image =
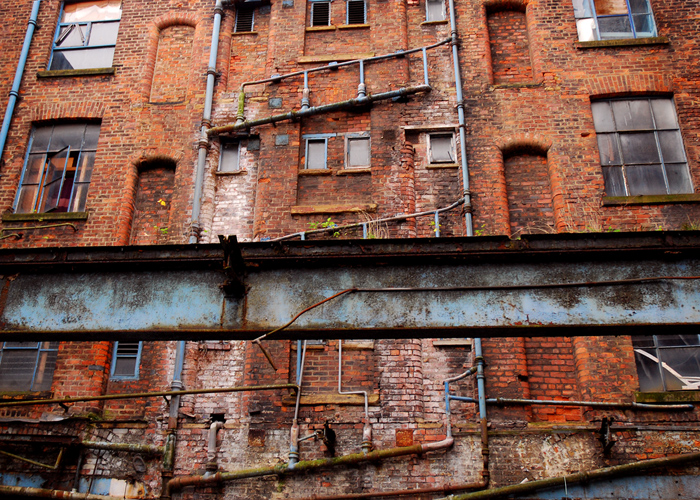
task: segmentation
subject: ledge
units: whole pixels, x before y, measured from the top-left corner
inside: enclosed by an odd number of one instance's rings
[[[356,167],[354,168],[349,168],[338,170],[336,171],[335,175],[344,175],[367,174],[371,174],[371,167]]]
[[[353,29],[369,29],[371,25],[367,24],[343,24],[345,25],[340,25],[339,24],[338,29],[344,30]]]
[[[377,207],[377,203],[365,203],[367,204],[345,205],[321,205],[299,206],[295,206],[291,207],[291,214],[294,215],[322,214],[343,213],[376,212]]]
[[[346,53],[327,55],[317,55],[301,56],[297,62],[301,64],[309,63],[338,62],[349,61],[374,57],[375,53],[373,52],[367,52],[365,53]]]
[[[472,340],[470,339],[448,338],[450,339],[439,339],[433,340],[433,347],[467,347],[471,348],[472,344]]]
[[[249,35],[256,35],[259,33],[256,31],[249,31],[247,32],[234,32],[229,34],[233,37],[235,37]]]
[[[630,47],[633,46],[660,45],[669,43],[669,39],[663,36],[661,37],[656,37],[636,38],[607,40],[585,41],[578,41],[574,44],[577,49],[602,48]]]
[[[215,172],[216,177],[217,176],[235,176],[243,174],[247,174],[248,170],[242,169],[240,170],[224,172],[218,172],[220,171]]]
[[[328,175],[332,175],[333,171],[331,169],[325,168],[327,169],[304,169],[299,171],[298,174],[300,176],[307,176]]]
[[[425,21],[420,23],[421,26],[426,26],[443,25],[447,25],[448,23],[447,19],[443,20],[433,21]]]
[[[300,400],[300,405],[364,405],[364,396],[357,394],[350,394],[346,395],[340,394],[302,394]],[[293,406],[296,404],[296,396],[285,396],[282,400],[282,405]],[[379,394],[368,394],[368,404],[375,406],[379,404]]]
[[[333,25],[328,25],[330,26],[318,26],[306,27],[305,30],[307,32],[315,32],[330,31],[334,31],[338,28],[337,27]]]
[[[30,213],[8,214],[2,214],[2,222],[6,222],[49,221],[78,220],[88,220],[88,212],[61,212],[57,213]]]
[[[88,76],[111,75],[116,74],[116,68],[112,67],[108,68],[75,69],[67,70],[46,70],[37,72],[37,78],[52,78],[67,77]]]
[[[651,392],[635,392],[635,402],[652,404],[656,403],[660,404],[671,403],[687,403],[700,402],[700,391],[688,390],[690,391]]]
[[[531,82],[532,83],[509,83],[493,84],[489,86],[490,90],[507,89],[535,88],[542,87],[544,82],[535,83]]]
[[[27,391],[25,392],[6,392],[0,393],[0,402],[20,401],[31,400],[45,399],[49,399],[53,398],[53,393],[50,391]]]
[[[426,165],[427,170],[428,169],[455,169],[460,167],[460,165],[456,163],[447,163],[443,164],[430,164]]]
[[[695,203],[700,202],[700,194],[691,194],[654,195],[626,196],[621,196],[611,197],[607,196],[602,198],[602,206],[621,206],[628,205],[657,204],[680,203]]]

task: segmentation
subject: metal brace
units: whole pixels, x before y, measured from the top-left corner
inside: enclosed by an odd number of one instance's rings
[[[245,275],[245,264],[235,235],[227,236],[219,235],[219,239],[224,251],[224,271],[228,277],[221,286],[226,295],[240,298],[246,294],[246,288],[243,279]]]

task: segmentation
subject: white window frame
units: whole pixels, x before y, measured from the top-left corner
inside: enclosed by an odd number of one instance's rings
[[[455,164],[457,162],[455,138],[454,132],[450,131],[436,131],[426,133],[427,143],[427,154],[428,164],[433,165]],[[433,158],[433,147],[432,145],[434,138],[441,137],[449,137],[450,139],[450,154],[452,158],[449,160],[441,160]]]
[[[369,168],[371,165],[371,141],[369,133],[354,133],[345,135],[345,168],[348,169]],[[366,143],[368,160],[366,164],[358,165],[350,165],[350,155],[353,142],[354,143]]]
[[[350,3],[358,3],[362,2],[363,8],[363,23],[351,23],[354,25],[358,25],[367,24],[367,5],[366,0],[346,0],[346,25],[350,25]]]
[[[237,139],[231,140],[223,140],[220,142],[219,161],[217,172],[222,173],[239,172],[240,170],[242,147],[241,141]],[[227,146],[231,146],[236,150],[235,165],[230,166],[226,165],[227,154],[225,153],[227,150]]]
[[[625,0],[627,7],[627,13],[610,15],[598,15],[596,11],[595,0],[572,0],[577,26],[579,41],[592,41],[646,38],[659,36],[658,35],[655,21],[649,0],[638,0],[645,3],[647,12],[632,13],[632,6],[630,2],[635,0]],[[627,26],[631,31],[602,31],[606,28],[601,28],[601,20],[611,20],[615,18],[622,20],[627,19]],[[651,31],[639,31],[635,25],[635,20],[645,17],[650,26]]]
[[[309,26],[313,27],[326,26],[332,26],[332,1],[326,0],[309,0],[311,6],[309,14]],[[318,24],[314,23],[314,9],[317,4],[327,4],[328,10],[328,16],[327,23],[323,24]]]
[[[139,379],[140,366],[143,343],[142,341],[137,342],[138,345],[136,354],[119,352],[120,345],[120,341],[115,341],[114,344],[110,374],[110,379],[115,380],[135,380]],[[133,374],[115,374],[117,363],[119,359],[127,359],[125,358],[135,359],[135,364]],[[133,345],[135,342],[122,342],[122,345],[127,344]]]
[[[305,159],[304,168],[306,170],[315,170],[319,171],[328,169],[328,139],[332,137],[336,137],[336,134],[332,133],[326,134],[306,134],[301,137],[305,142],[305,153],[304,157]],[[309,143],[324,143],[324,152],[323,167],[309,167]]]
[[[437,22],[446,20],[446,9],[444,0],[426,0],[425,4],[426,14],[426,22]],[[439,18],[432,18],[431,15],[432,11],[430,8],[432,4],[434,6],[439,4],[441,7],[441,14]]]

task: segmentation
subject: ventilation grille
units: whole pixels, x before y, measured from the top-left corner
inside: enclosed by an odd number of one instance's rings
[[[254,9],[240,9],[237,11],[236,22],[234,32],[238,33],[243,32],[249,32],[253,31]]]
[[[349,0],[347,3],[348,14],[347,19],[347,24],[365,24],[365,4],[364,0]]]
[[[311,21],[311,26],[330,26],[330,2],[312,2]]]
[[[138,355],[139,347],[139,342],[119,342],[117,345],[117,356],[121,357],[122,356],[134,356]]]

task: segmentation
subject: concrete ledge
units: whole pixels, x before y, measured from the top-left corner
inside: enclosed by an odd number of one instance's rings
[[[3,214],[2,217],[2,222],[23,222],[36,221],[40,222],[43,221],[88,220],[88,212],[51,212],[49,213],[35,213]]]
[[[700,391],[687,390],[689,391],[650,392],[635,392],[635,402],[652,404],[657,403],[661,404],[672,403],[689,403],[700,402]]]
[[[371,174],[371,167],[357,167],[353,168],[348,168],[336,171],[336,175],[341,176],[339,175],[344,175],[367,174]]]
[[[613,197],[603,197],[601,205],[605,206],[636,205],[649,204],[686,203],[695,203],[700,202],[700,194],[696,194],[691,194],[656,195],[625,196]]]
[[[309,63],[323,63],[343,61],[348,61],[362,59],[366,59],[374,56],[375,52],[368,52],[364,53],[344,53],[324,55],[310,55],[302,56],[298,59],[298,63],[302,64]]]
[[[342,213],[373,212],[375,212],[377,208],[377,204],[373,203],[365,203],[367,204],[344,205],[340,204],[336,205],[324,205],[302,206],[295,206],[291,207],[291,214],[294,215],[319,214]]]
[[[669,43],[669,38],[661,36],[663,37],[632,38],[628,39],[600,40],[592,41],[581,41],[575,42],[575,47],[578,49],[601,48],[607,48],[626,47],[650,45],[661,45]]]
[[[302,394],[300,398],[300,405],[364,405],[364,396],[353,394],[344,395],[335,393],[333,394]],[[282,404],[292,406],[296,404],[296,396],[285,396],[282,400]],[[371,405],[379,405],[379,394],[368,394],[368,403]]]
[[[109,68],[74,69],[68,70],[46,70],[37,72],[37,78],[50,78],[69,77],[88,76],[111,75],[116,74],[116,70],[113,66]]]

